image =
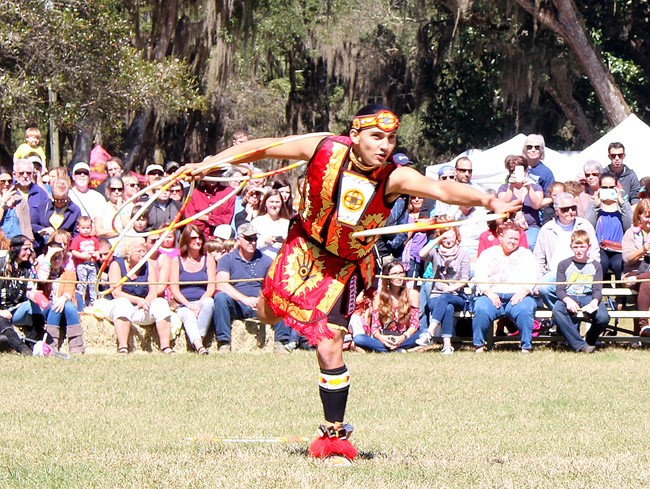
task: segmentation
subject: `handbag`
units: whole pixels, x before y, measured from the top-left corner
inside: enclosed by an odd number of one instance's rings
[[[603,249],[607,251],[622,252],[622,243],[611,240],[607,240],[603,239],[600,243],[600,247]]]

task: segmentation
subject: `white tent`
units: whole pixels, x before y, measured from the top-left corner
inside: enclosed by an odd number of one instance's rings
[[[610,164],[608,157],[608,145],[613,142],[621,142],[625,147],[626,159],[625,157],[624,164],[635,171],[639,179],[650,174],[650,159],[648,149],[646,146],[650,141],[650,127],[641,120],[636,115],[632,114],[608,133],[581,152],[578,156],[579,160],[583,162],[590,160],[597,160],[604,167]]]
[[[462,156],[468,156],[472,162],[473,169],[472,182],[480,185],[485,188],[497,189],[505,180],[507,173],[504,166],[505,158],[510,155],[521,155],[526,137],[523,133],[518,135],[507,141],[487,150],[469,150],[459,155],[451,161],[446,163],[426,167],[426,175],[437,179],[438,169],[444,165],[454,165],[456,160]],[[556,181],[574,180],[582,170],[582,164],[570,153],[562,153],[552,150],[546,145],[544,163],[553,171]]]

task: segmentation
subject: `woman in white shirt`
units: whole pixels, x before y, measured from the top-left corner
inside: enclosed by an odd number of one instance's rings
[[[258,233],[258,237],[257,248],[273,257],[274,257],[287,235],[290,221],[287,209],[283,202],[280,192],[276,189],[272,189],[266,193],[260,205],[259,215],[253,219],[251,223]]]

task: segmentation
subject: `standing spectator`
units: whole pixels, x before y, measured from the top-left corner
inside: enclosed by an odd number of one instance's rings
[[[220,352],[226,352],[231,350],[231,324],[233,320],[255,317],[262,281],[273,259],[265,255],[257,249],[258,234],[255,228],[248,222],[239,226],[237,230],[237,240],[239,247],[221,258],[217,265],[217,292],[214,298],[214,312],[213,316],[217,339]],[[259,279],[259,282],[251,282],[250,279]],[[236,282],[230,284],[231,279]]]
[[[170,199],[170,190],[165,190],[159,194],[154,203],[149,208],[149,226],[153,229],[161,229],[166,223],[170,223],[175,218],[179,211],[181,206],[179,202]]]
[[[124,229],[130,218],[133,203],[128,204],[118,215],[118,211],[124,203],[124,191],[126,187],[123,180],[118,176],[112,176],[105,179],[106,201],[103,212],[95,218],[95,230],[98,237],[108,239],[111,245],[115,243],[120,232]],[[115,229],[112,228],[114,223]]]
[[[48,211],[47,218],[50,225],[47,229],[49,236],[56,230],[64,230],[72,234],[75,230],[77,222],[81,215],[80,209],[70,200],[69,195],[70,186],[68,180],[61,179],[57,179],[52,182],[52,195],[53,207]]]
[[[92,222],[90,218],[86,216],[81,216],[78,221],[78,234],[71,240],[70,249],[75,263],[78,282],[77,287],[77,292],[86,306],[92,305],[96,298],[96,294],[94,284],[97,279],[97,263],[99,247],[99,241],[97,237],[91,234],[92,230]]]
[[[555,282],[557,269],[559,262],[573,255],[570,245],[571,233],[576,230],[583,229],[589,234],[590,240],[589,258],[593,260],[600,260],[600,251],[597,238],[593,226],[585,219],[577,216],[577,206],[575,197],[568,193],[562,193],[556,197],[554,204],[558,217],[544,225],[540,231],[534,253],[537,260],[539,273],[541,277],[540,282]],[[555,293],[555,284],[543,284],[538,287],[541,298],[548,308],[552,309],[557,297]]]
[[[107,195],[106,188],[108,184],[108,180],[112,177],[120,177],[124,170],[124,164],[122,159],[116,156],[108,158],[105,164],[107,176],[96,188],[99,193],[105,196]]]
[[[100,193],[94,190],[89,187],[90,181],[90,168],[88,164],[84,162],[79,162],[74,165],[72,171],[73,187],[68,193],[70,198],[79,208],[83,216],[90,217],[93,222],[104,210],[106,200]]]
[[[633,206],[637,204],[639,200],[638,195],[641,189],[641,185],[635,172],[626,166],[623,162],[625,158],[625,148],[623,144],[619,142],[611,142],[608,147],[608,157],[611,162],[606,168],[606,171],[613,173],[617,178],[619,183],[625,192],[625,197],[630,203]]]
[[[650,264],[650,199],[643,199],[636,205],[633,215],[633,225],[624,234],[622,242],[622,253],[625,266],[624,271],[630,288],[638,290],[637,306],[640,311],[650,311]],[[647,318],[641,318],[638,322],[641,336],[650,336],[650,328]],[[637,279],[645,279],[638,282]]]
[[[148,164],[145,170],[146,186],[148,187],[163,179],[164,175],[164,169],[161,165],[157,164]],[[151,188],[144,194],[140,198],[140,202],[144,202],[147,201],[154,196],[157,189],[155,188]]]
[[[456,181],[473,187],[479,190],[483,190],[480,186],[470,182],[473,174],[473,166],[472,162],[468,157],[462,156],[457,159],[455,164],[454,173]],[[434,211],[434,216],[446,216],[451,217],[458,214],[458,205],[441,202],[437,202]],[[439,171],[439,180],[445,180],[444,176],[450,176],[452,175],[447,166],[443,166]]]
[[[36,153],[44,164],[47,160],[44,149],[40,146],[41,134],[40,130],[37,127],[31,126],[26,129],[24,139],[26,141],[19,145],[13,156],[14,160],[24,159],[31,153]]]
[[[574,256],[561,261],[558,266],[557,275],[558,282],[557,289],[558,300],[553,307],[553,319],[558,328],[573,349],[577,352],[593,353],[599,337],[608,325],[610,318],[605,306],[601,301],[603,273],[600,263],[588,259],[587,253],[589,248],[589,235],[583,230],[577,230],[572,233],[570,245]],[[592,323],[584,340],[580,335],[580,320],[576,313],[581,310],[585,312],[585,318]]]
[[[278,190],[269,190],[264,196],[260,206],[260,210],[258,216],[253,219],[251,223],[258,233],[258,241],[257,246],[259,250],[274,258],[285,239],[287,235],[290,221],[290,217],[287,209]]]
[[[26,236],[33,236],[36,247],[39,249],[43,246],[49,226],[46,215],[47,216],[52,204],[47,193],[44,189],[33,183],[32,178],[34,171],[34,165],[30,161],[24,160],[17,160],[14,165],[14,179],[16,183],[16,187],[22,199],[23,203],[18,205],[17,212],[21,222],[21,230],[25,231],[26,226],[29,232]]]
[[[0,227],[7,238],[9,239],[21,234],[21,227],[16,208],[19,202],[20,198],[14,185],[12,185],[13,179],[10,171],[3,167],[0,167]]]
[[[556,180],[553,173],[543,162],[545,155],[545,142],[543,136],[536,134],[529,134],[525,141],[522,154],[528,162],[529,174],[533,181],[541,186],[545,195],[547,195],[551,184]]]
[[[207,255],[204,248],[205,236],[197,226],[190,224],[183,230],[180,240],[180,255],[171,259],[170,287],[173,298],[178,302],[179,307],[176,312],[182,321],[188,338],[198,354],[203,355],[208,353],[203,344],[203,339],[207,334],[212,318],[214,310],[214,296],[216,275],[216,262]]]
[[[171,326],[170,321],[171,313],[168,302],[158,295],[158,286],[149,286],[149,284],[158,282],[155,263],[150,259],[138,270],[134,270],[135,265],[142,259],[146,252],[145,240],[141,238],[128,238],[124,240],[123,251],[124,258],[117,258],[110,264],[109,273],[111,285],[115,287],[112,293],[114,298],[110,308],[110,318],[115,327],[118,345],[118,353],[125,354],[129,353],[128,342],[132,323],[144,326],[154,324],[158,333],[160,350],[168,355],[174,352],[170,345],[171,341]],[[118,286],[124,276],[128,277],[128,282]]]
[[[240,129],[234,132],[232,137],[231,144],[232,146],[236,146],[243,143],[248,141],[249,139],[249,134],[246,130]]]
[[[507,183],[500,186],[497,193],[498,198],[506,202],[517,200],[521,201],[523,205],[522,210],[527,226],[526,235],[529,249],[533,251],[541,227],[540,210],[543,204],[544,192],[541,186],[534,182],[528,175],[528,162],[523,156],[507,156],[506,161],[510,160],[509,164],[514,164],[513,174],[512,172]]]
[[[531,251],[518,246],[520,238],[520,229],[515,223],[507,222],[501,226],[498,232],[500,245],[485,250],[476,262],[476,273],[474,277],[477,283],[477,290],[480,295],[475,301],[473,325],[473,343],[477,353],[482,353],[486,350],[485,337],[494,320],[504,315],[515,322],[521,334],[521,353],[528,353],[532,352],[532,334],[536,302],[531,296],[534,284],[529,284],[530,279],[537,276],[537,264]]]
[[[370,314],[356,313],[350,319],[350,327],[353,332],[353,338],[356,345],[366,350],[385,353],[391,351],[402,351],[416,347],[416,341],[419,337],[419,310],[417,306],[409,301],[409,292],[404,279],[406,275],[403,265],[400,261],[395,260],[384,267],[391,279],[383,279],[380,288],[376,293],[372,302]],[[370,325],[366,322],[369,315]]]
[[[181,205],[184,198],[184,191],[183,187],[180,183],[176,182],[170,187],[169,191],[170,195],[170,199],[180,205]]]
[[[231,187],[203,180],[192,193],[185,211],[185,216],[192,216],[206,209],[227,196],[235,190]],[[193,223],[200,227],[207,236],[211,236],[213,228],[220,224],[230,224],[233,216],[234,206],[234,200],[228,197],[223,204],[212,210],[209,213],[198,218]]]

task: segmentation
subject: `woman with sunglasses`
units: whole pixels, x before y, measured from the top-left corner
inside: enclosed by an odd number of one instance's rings
[[[203,340],[207,333],[212,320],[214,308],[214,299],[216,272],[216,262],[208,256],[204,249],[205,235],[197,226],[190,224],[183,231],[180,240],[180,255],[171,259],[170,288],[173,297],[179,305],[176,313],[181,319],[189,341],[200,355],[208,355],[207,351],[203,344]]]
[[[112,246],[116,241],[119,234],[128,222],[133,208],[132,203],[127,206],[118,215],[117,213],[124,201],[124,196],[126,187],[122,178],[118,176],[114,176],[106,179],[105,191],[106,201],[103,210],[95,219],[95,228],[98,238],[107,238]],[[116,256],[121,256],[121,246],[115,252]],[[113,220],[115,225],[115,229],[113,229]]]
[[[545,195],[547,195],[550,186],[555,180],[553,173],[543,162],[545,154],[545,144],[543,136],[536,134],[531,134],[527,136],[523,146],[522,155],[527,160],[529,171],[529,176],[533,181],[541,186]]]
[[[13,178],[11,172],[4,167],[0,167],[0,226],[6,237],[10,239],[21,234],[19,218],[15,207],[21,198],[13,184]]]

